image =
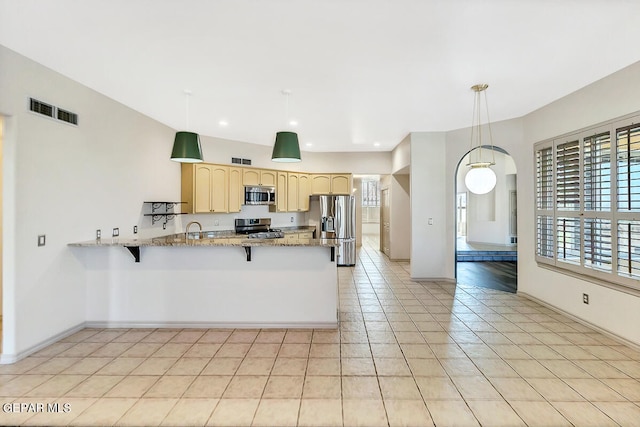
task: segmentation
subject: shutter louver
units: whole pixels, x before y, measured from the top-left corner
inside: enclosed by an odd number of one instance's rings
[[[556,151],[556,205],[558,210],[568,210],[570,211],[579,210],[580,206],[580,192],[579,188],[580,182],[580,145],[578,140],[557,145]]]
[[[595,136],[584,138],[583,163],[584,173],[584,209],[594,211],[611,211],[611,141],[609,131]]]
[[[536,151],[536,203],[538,209],[547,210],[553,209],[553,149],[551,147]]]
[[[560,261],[579,265],[581,256],[580,249],[580,218],[564,217],[559,217],[556,222],[557,250],[557,260]]]
[[[640,221],[632,220],[620,220],[618,223],[617,237],[618,235],[618,253],[617,258],[618,270],[618,274],[622,276],[640,279]]]
[[[611,272],[612,268],[612,246],[611,221],[606,219],[589,218],[585,218],[584,223],[584,267]]]
[[[554,258],[553,233],[553,217],[546,215],[537,215],[537,255],[545,258],[552,259]]]
[[[618,129],[616,133],[617,145],[617,209],[623,211],[640,211],[640,125],[636,125],[625,128]]]

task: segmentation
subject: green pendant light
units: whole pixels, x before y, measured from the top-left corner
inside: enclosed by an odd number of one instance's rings
[[[272,154],[272,161],[287,163],[301,161],[301,157],[298,138],[297,134],[295,132],[285,131],[277,132]],[[286,96],[286,110],[285,119],[288,119],[288,98],[291,93],[288,89],[281,92]]]
[[[185,131],[178,131],[175,136],[173,147],[171,155],[171,160],[182,163],[196,163],[203,162],[203,158],[199,135],[196,133]],[[189,97],[192,91],[186,90],[184,92],[186,96],[186,120],[187,130],[189,127]]]
[[[272,161],[279,162],[297,162],[301,161],[299,145],[297,133],[286,131],[281,132],[277,132],[274,146],[272,154]]]
[[[196,163],[203,162],[203,159],[199,135],[192,132],[178,131],[175,136],[173,147],[171,155],[171,160],[183,163]]]

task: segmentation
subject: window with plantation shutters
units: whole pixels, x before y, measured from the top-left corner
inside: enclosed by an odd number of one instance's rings
[[[550,259],[554,259],[553,220],[553,216],[545,215],[537,215],[537,250],[536,252],[538,256]]]
[[[584,209],[592,211],[611,211],[611,140],[609,131],[600,134],[589,137],[583,138],[583,173],[584,185],[583,189],[584,201]]]
[[[589,218],[584,218],[583,244],[584,260],[584,266],[588,268],[611,272],[612,268],[612,244],[611,221],[607,219]]]
[[[581,253],[580,248],[580,218],[562,217],[558,217],[556,224],[557,254],[558,261],[575,264],[580,264]]]
[[[617,206],[618,210],[627,211],[640,211],[640,125],[635,125],[616,130],[617,165]]]
[[[537,208],[545,210],[553,209],[553,147],[549,147],[536,151],[536,184],[537,188],[536,195],[536,200]]]
[[[579,157],[580,153],[580,145],[578,140],[557,145],[556,150],[556,206],[558,210],[579,210],[580,206],[580,161]]]
[[[640,123],[640,116],[636,115],[535,145],[535,208],[536,258],[537,262],[565,272],[587,276],[607,286],[619,286],[640,290]]]
[[[618,222],[617,233],[617,269],[619,275],[636,279],[640,279],[640,221],[634,220],[622,220]]]

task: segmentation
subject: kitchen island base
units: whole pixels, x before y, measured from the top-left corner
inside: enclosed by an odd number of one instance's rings
[[[319,246],[262,246],[254,248],[252,260],[248,263],[242,246],[152,246],[144,247],[144,260],[140,263],[132,262],[130,253],[117,246],[103,246],[77,252],[79,260],[85,264],[87,289],[87,325],[98,327],[135,327],[158,328],[162,327],[229,328],[337,328],[337,294],[338,278],[336,262],[330,260],[330,248]]]

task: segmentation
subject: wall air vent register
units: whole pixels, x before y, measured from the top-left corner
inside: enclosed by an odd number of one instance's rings
[[[29,110],[35,113],[70,124],[77,126],[78,124],[78,115],[75,113],[69,111],[44,102],[38,100],[33,98],[29,98]]]

